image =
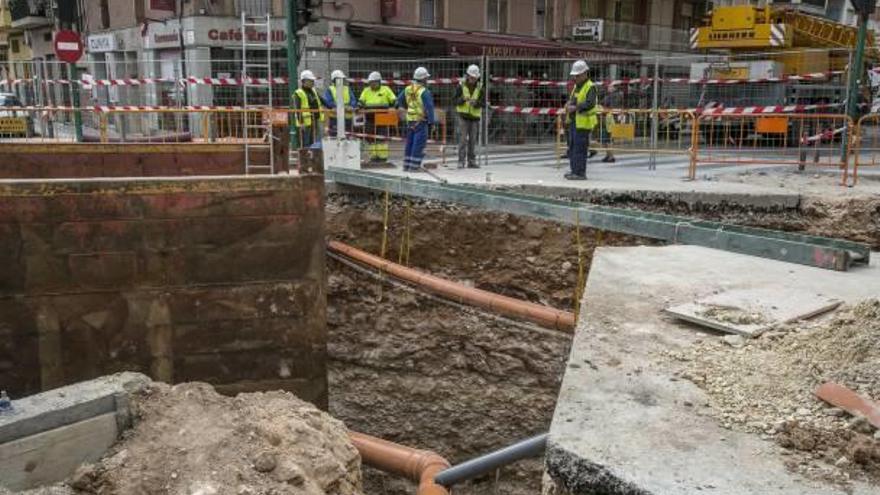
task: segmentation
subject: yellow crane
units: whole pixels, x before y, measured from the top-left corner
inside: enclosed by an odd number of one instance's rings
[[[849,60],[846,50],[818,52],[798,49],[822,48],[829,49],[850,49],[856,46],[857,28],[849,26],[781,6],[766,6],[738,5],[714,8],[707,16],[702,26],[692,30],[690,40],[691,48],[695,50],[707,50],[720,49],[729,51],[733,56],[749,53],[764,52],[768,54],[768,58],[782,63],[784,74],[793,74],[843,69]],[[875,54],[873,32],[867,38],[867,53],[870,59]]]

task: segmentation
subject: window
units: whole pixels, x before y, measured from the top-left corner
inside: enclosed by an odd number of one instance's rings
[[[436,0],[420,0],[419,6],[420,20],[420,25],[430,27],[436,27]]]
[[[101,26],[104,30],[110,27],[109,0],[100,0],[101,18]]]
[[[487,0],[487,21],[486,26],[488,31],[495,31],[503,33],[507,32],[508,10],[508,0]]]
[[[14,39],[10,40],[10,46],[12,53],[19,53],[20,49],[20,43],[18,39]]]
[[[580,18],[599,18],[599,8],[600,0],[580,0]]]
[[[547,13],[546,9],[547,0],[535,0],[535,35],[539,37],[546,37],[546,29]]]

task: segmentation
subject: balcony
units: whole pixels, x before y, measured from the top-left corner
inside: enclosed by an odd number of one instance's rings
[[[602,44],[631,48],[646,49],[661,51],[689,51],[689,34],[687,30],[673,28],[665,26],[616,22],[605,20],[603,24]],[[566,31],[571,34],[571,27]]]
[[[236,16],[240,16],[243,11],[248,17],[263,17],[272,12],[272,8],[273,0],[236,0],[235,5],[235,12]]]
[[[48,0],[9,0],[9,8],[11,16],[11,28],[14,30],[23,30],[52,25],[51,12]]]

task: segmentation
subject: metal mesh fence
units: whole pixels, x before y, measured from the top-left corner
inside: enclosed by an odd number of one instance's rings
[[[721,55],[634,56],[590,62],[590,76],[598,88],[598,100],[604,110],[595,139],[598,147],[645,150],[684,149],[696,117],[706,113],[844,113],[850,54],[848,50],[799,50]],[[247,52],[250,64],[271,60],[271,68],[254,68],[243,74],[242,51],[215,48],[208,59],[171,60],[134,58],[134,54],[96,59],[78,64],[72,74],[69,65],[50,61],[8,62],[0,66],[0,90],[19,106],[51,109],[31,116],[27,132],[47,139],[72,123],[72,112],[50,112],[57,108],[142,109],[146,111],[165,108],[197,110],[243,106],[245,90],[249,106],[289,107],[290,88],[283,50]],[[488,57],[402,58],[356,56],[343,52],[305,53],[299,69],[310,69],[318,76],[317,89],[323,95],[333,69],[345,71],[356,99],[361,94],[368,74],[377,70],[396,95],[409,83],[414,69],[422,65],[431,72],[430,88],[440,124],[433,130],[432,141],[438,152],[455,143],[459,127],[453,96],[469,64],[480,65],[484,90],[488,95],[480,130],[480,142],[488,147],[557,147],[564,146],[566,119],[563,109],[573,87],[569,72],[574,59]],[[206,127],[204,114],[196,112],[152,112],[141,117],[113,115],[101,122],[98,111],[81,114],[86,131],[97,132],[103,125],[110,136],[142,136],[187,133],[198,139]],[[398,120],[378,133],[362,113],[346,123],[346,131],[368,140],[388,139],[392,149],[398,149],[407,129]],[[207,125],[213,137],[237,136],[233,123],[224,121]],[[867,90],[858,94],[863,114],[869,110],[874,96]],[[21,124],[9,123],[10,134],[20,134]]]

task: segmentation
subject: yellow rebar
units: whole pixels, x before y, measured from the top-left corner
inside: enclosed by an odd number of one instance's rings
[[[398,263],[408,267],[409,263],[409,258],[411,246],[411,202],[407,199],[404,216],[404,231],[401,237],[398,256]]]
[[[577,323],[579,316],[581,304],[581,300],[585,284],[585,268],[584,251],[580,232],[579,211],[575,211],[576,238],[576,242],[578,253],[578,274],[575,289],[574,306],[575,324]]]
[[[381,246],[380,257],[384,259],[386,256],[388,236],[388,230],[390,202],[390,193],[387,189],[385,193],[384,220],[383,225],[382,241]]]

